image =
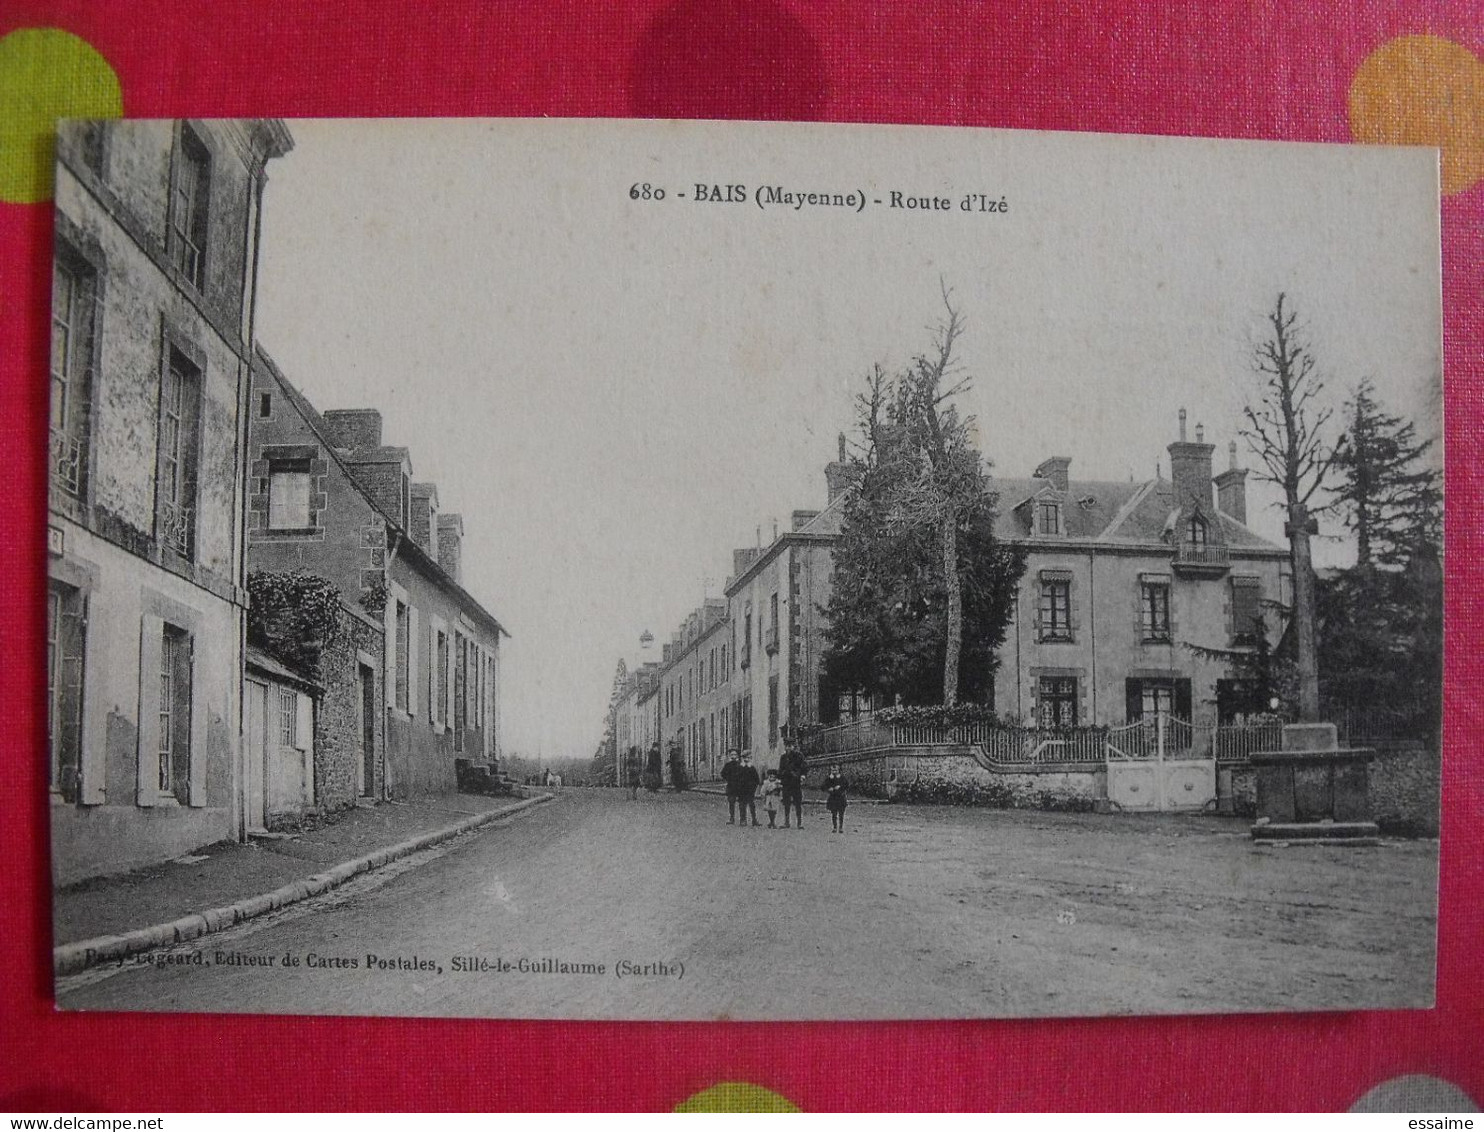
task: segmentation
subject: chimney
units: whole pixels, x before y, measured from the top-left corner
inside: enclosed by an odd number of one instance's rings
[[[376,448],[382,446],[382,416],[376,409],[358,409],[340,409],[324,411],[321,415],[331,443],[336,448],[354,451],[359,449]]]
[[[847,460],[846,441],[843,432],[838,437],[838,460],[825,465],[825,473],[827,492],[827,502],[831,503],[854,485],[858,477],[858,468]]]
[[[412,483],[410,487],[411,509],[409,532],[416,543],[431,557],[438,561],[438,503],[436,487],[434,483]]]
[[[1071,457],[1053,456],[1043,461],[1034,471],[1034,477],[1048,480],[1059,492],[1066,493],[1069,489],[1069,469],[1071,461]]]
[[[1188,443],[1184,438],[1186,417],[1183,407],[1180,411],[1180,440],[1169,445],[1171,480],[1174,487],[1177,506],[1182,508],[1198,502],[1209,511],[1213,504],[1212,463],[1214,446],[1202,442],[1203,428],[1197,424],[1197,441]]]
[[[800,531],[818,516],[821,512],[814,510],[794,510],[791,515],[791,531],[796,532]]]
[[[778,522],[776,516],[772,521],[772,541],[776,542],[778,538]]]
[[[760,555],[760,551],[756,548],[741,548],[733,550],[733,578],[740,577],[757,559]]]
[[[461,569],[461,544],[464,531],[462,517],[460,513],[445,513],[437,516],[436,558],[443,570],[457,583],[462,584]]]
[[[1229,469],[1215,477],[1219,510],[1245,525],[1246,522],[1245,481],[1248,471],[1237,466],[1237,443],[1233,440],[1229,445]]]

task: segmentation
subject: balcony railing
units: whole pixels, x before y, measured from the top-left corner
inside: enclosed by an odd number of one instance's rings
[[[50,434],[50,470],[54,483],[68,494],[79,495],[81,491],[83,460],[83,448],[81,442],[58,430],[52,430]]]
[[[1225,545],[1201,545],[1190,543],[1182,543],[1175,549],[1174,566],[1202,570],[1224,570],[1230,567],[1230,551]]]
[[[161,502],[157,520],[157,536],[160,543],[184,557],[191,557],[193,526],[193,509],[169,500]]]

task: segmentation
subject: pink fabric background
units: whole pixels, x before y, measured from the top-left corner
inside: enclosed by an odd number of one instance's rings
[[[57,1110],[668,1108],[717,1081],[753,1081],[806,1108],[1344,1109],[1370,1087],[1399,1074],[1435,1074],[1484,1102],[1484,787],[1478,631],[1481,624],[1479,392],[1484,373],[1484,182],[1443,201],[1448,497],[1448,674],[1438,1008],[1430,1012],[1075,1021],[881,1024],[571,1024],[202,1016],[56,1015],[51,1008],[47,814],[40,749],[45,733],[43,681],[44,457],[51,205],[0,205],[0,466],[9,489],[0,495],[0,647],[6,768],[0,794],[0,1107]],[[1353,72],[1370,51],[1396,35],[1434,33],[1484,56],[1484,21],[1473,2],[1190,4],[1181,12],[1156,2],[928,4],[701,0],[390,3],[247,2],[199,7],[157,0],[5,0],[0,30],[60,26],[88,40],[118,72],[127,116],[650,116],[894,122],[1348,141],[1347,92]]]

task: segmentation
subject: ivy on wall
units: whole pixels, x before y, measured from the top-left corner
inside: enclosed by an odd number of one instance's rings
[[[295,671],[312,678],[320,676],[320,659],[324,648],[337,642],[340,631],[341,606],[338,588],[329,579],[301,570],[281,572],[257,569],[248,573],[249,606],[247,618],[249,643]]]

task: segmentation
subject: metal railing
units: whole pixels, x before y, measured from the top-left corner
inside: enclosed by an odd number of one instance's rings
[[[83,448],[81,442],[58,430],[52,430],[50,434],[49,451],[50,469],[54,482],[67,493],[75,496],[80,495],[83,463]]]
[[[1229,548],[1223,545],[1199,545],[1191,543],[1182,543],[1177,546],[1174,561],[1175,565],[1221,568],[1230,567],[1230,555]]]
[[[1244,762],[1257,752],[1282,749],[1282,723],[1273,722],[1220,725],[1197,723],[1167,715],[1158,715],[1115,727],[1097,726],[1060,729],[1009,727],[984,721],[960,724],[893,724],[866,717],[817,732],[803,740],[804,753],[811,758],[828,758],[905,748],[978,746],[990,762],[1009,764],[1199,759],[1229,764]]]
[[[157,536],[160,542],[184,557],[190,557],[192,544],[193,524],[193,514],[192,509],[176,502],[166,500],[161,502],[157,519]]]

